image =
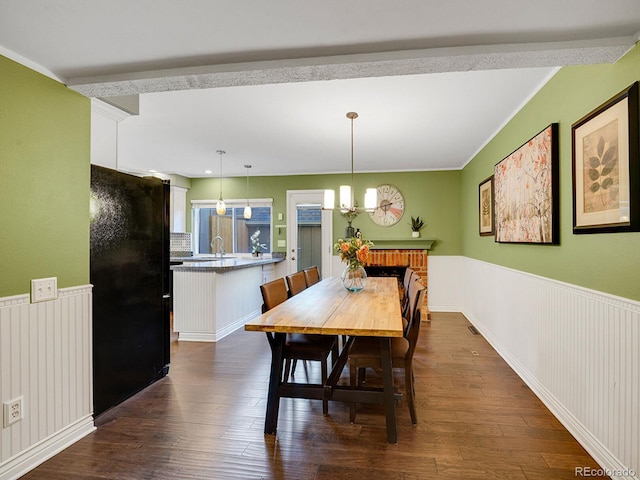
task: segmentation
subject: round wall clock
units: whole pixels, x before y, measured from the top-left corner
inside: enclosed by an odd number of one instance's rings
[[[403,216],[405,207],[404,202],[404,197],[397,187],[386,184],[377,187],[377,200],[376,207],[373,213],[370,213],[371,218],[374,223],[381,226],[391,226],[397,223]]]

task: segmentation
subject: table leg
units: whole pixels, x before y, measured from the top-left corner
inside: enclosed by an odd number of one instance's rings
[[[391,338],[385,337],[380,337],[380,344],[381,361],[384,393],[384,404],[386,419],[386,423],[387,439],[388,443],[397,444],[397,426],[395,402],[393,375],[392,367],[391,346]]]
[[[265,434],[275,434],[277,429],[278,414],[279,406],[279,388],[283,372],[283,351],[286,338],[286,334],[282,333],[276,333],[272,337],[270,332],[267,335],[272,352],[271,368],[265,421]]]

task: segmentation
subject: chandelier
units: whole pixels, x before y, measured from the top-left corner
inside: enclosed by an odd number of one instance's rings
[[[372,212],[375,210],[377,198],[377,192],[375,188],[368,188],[365,190],[364,203],[364,209],[358,208],[354,198],[354,131],[353,124],[358,115],[356,112],[348,112],[345,116],[351,120],[351,185],[341,185],[339,190],[340,212],[348,219],[349,223],[356,217],[361,210],[368,212]],[[328,209],[335,209],[335,190],[327,189],[324,193],[324,204],[323,208]]]

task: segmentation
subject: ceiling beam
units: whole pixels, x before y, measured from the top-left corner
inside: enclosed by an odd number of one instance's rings
[[[156,92],[238,86],[389,76],[520,68],[557,67],[570,65],[614,63],[635,45],[636,36],[579,41],[454,47],[307,58],[276,60],[161,70],[69,79],[66,83],[69,87],[88,97],[103,97],[133,95]]]

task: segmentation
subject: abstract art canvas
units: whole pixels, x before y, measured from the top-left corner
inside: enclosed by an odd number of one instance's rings
[[[494,172],[495,218],[495,241],[505,243],[559,244],[558,205],[558,123],[552,123],[500,162],[495,165]]]

